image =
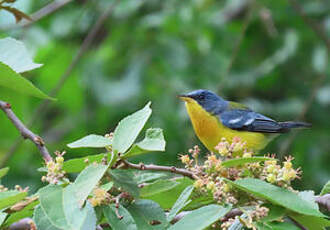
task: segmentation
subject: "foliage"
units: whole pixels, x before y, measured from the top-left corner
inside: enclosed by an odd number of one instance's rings
[[[86,158],[82,162],[79,158],[73,165],[74,159],[64,161],[64,153],[57,152],[55,160],[48,161],[44,169],[47,173],[42,180],[51,183],[38,190],[37,194],[39,202],[32,205],[34,223],[37,229],[96,229],[97,225],[108,225],[113,229],[167,229],[176,230],[186,228],[200,230],[209,227],[213,229],[231,229],[235,224],[235,217],[222,221],[219,220],[234,208],[238,208],[243,210],[240,220],[242,226],[261,229],[265,226],[270,229],[284,219],[285,216],[290,216],[300,223],[309,226],[311,222],[306,222],[306,218],[313,222],[313,227],[321,229],[330,225],[330,223],[320,211],[314,202],[313,193],[308,192],[298,193],[290,187],[290,181],[297,177],[296,171],[292,167],[291,158],[283,163],[283,169],[279,166],[274,158],[258,158],[252,157],[252,153],[244,151],[244,144],[236,138],[230,143],[224,140],[217,146],[219,152],[217,157],[213,152],[201,166],[193,163],[199,159],[200,151],[197,146],[189,151],[194,160],[187,155],[182,155],[181,159],[187,169],[193,173],[195,181],[193,187],[189,183],[179,192],[172,189],[179,185],[173,176],[154,175],[142,172],[138,178],[131,169],[127,169],[124,159],[131,158],[126,153],[132,152],[141,142],[134,144],[136,138],[149,118],[151,111],[148,103],[146,107],[123,119],[118,125],[113,134],[103,136],[88,136],[68,146],[75,148],[80,147],[100,148],[100,143],[105,143],[104,147],[108,154],[96,155],[102,157],[101,162],[94,158]],[[0,204],[4,217],[2,221],[2,226],[9,226],[15,214],[25,211],[26,207],[34,201],[33,196],[27,197],[27,191],[12,190],[8,191],[3,186],[0,195]],[[144,151],[136,151],[134,155],[143,154],[147,151],[164,151],[164,140],[159,141],[160,135],[149,135],[143,141]],[[209,193],[213,194],[212,204],[197,203],[200,207],[190,211],[181,219],[175,220],[176,216],[184,210],[190,210],[188,206],[192,200],[209,197]],[[176,202],[172,204],[166,217],[165,210],[156,201],[169,202],[166,191],[172,191],[171,196],[176,198]],[[63,168],[79,173],[74,182],[70,182],[67,172]],[[277,181],[270,181],[267,173],[272,175],[278,173]],[[294,172],[293,177],[285,177],[285,172]],[[240,163],[231,163],[224,166],[226,162],[235,159]],[[24,213],[21,217],[32,216],[32,211]],[[17,204],[25,201],[25,203],[17,208]],[[261,179],[252,179],[253,174]],[[157,133],[161,133],[161,129],[156,129]],[[259,162],[265,162],[263,167]],[[250,161],[243,160],[251,157]],[[149,143],[153,148],[148,148]],[[265,180],[277,185],[272,185]],[[116,140],[117,146],[113,146]],[[245,172],[250,169],[250,173]]]
[[[329,193],[329,124],[328,119],[330,98],[329,89],[329,44],[330,25],[329,7],[326,1],[289,1],[263,2],[243,0],[204,0],[181,2],[176,0],[134,1],[68,1],[62,7],[59,0],[44,7],[45,1],[25,0],[2,0],[0,6],[0,99],[9,101],[14,111],[28,126],[45,138],[46,144],[50,149],[62,149],[69,147],[68,151],[55,152],[55,157],[40,168],[40,158],[33,154],[37,149],[28,142],[17,144],[17,131],[8,118],[0,116],[0,179],[0,228],[4,229],[24,218],[34,218],[30,228],[47,229],[94,229],[101,226],[105,229],[200,229],[298,229],[292,220],[310,229],[323,229],[329,225],[328,213],[320,213],[312,189],[321,195]],[[177,94],[197,88],[210,89],[231,100],[243,102],[259,112],[268,114],[279,120],[304,119],[313,124],[313,128],[297,134],[286,134],[273,141],[262,153],[279,152],[277,160],[273,155],[257,156],[244,150],[244,145],[236,140],[223,140],[215,154],[194,148],[187,154],[183,154],[196,140],[183,108],[175,98]],[[150,162],[163,165],[168,172],[147,171]],[[103,11],[111,5],[107,20],[95,31]],[[137,112],[121,120],[126,114],[138,109],[148,101],[153,101],[154,116],[150,117],[152,112],[149,103]],[[192,178],[180,177],[181,169]],[[294,156],[295,161],[283,157],[289,153]],[[185,169],[179,168],[178,153]],[[167,150],[165,154],[148,154]],[[30,52],[36,56],[36,63],[31,57]],[[22,12],[34,12],[31,17]],[[231,213],[239,213],[235,216],[226,217]],[[233,142],[241,149],[234,149]],[[162,126],[164,130],[150,126]],[[129,162],[144,162],[135,165]]]

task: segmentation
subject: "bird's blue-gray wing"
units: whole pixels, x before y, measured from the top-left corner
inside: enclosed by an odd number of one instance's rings
[[[222,124],[229,128],[236,130],[248,131],[252,132],[273,133],[281,133],[289,131],[286,129],[277,122],[261,114],[255,112],[251,110],[235,109],[231,109],[233,110],[228,110],[223,112],[218,115],[218,118],[221,120]]]

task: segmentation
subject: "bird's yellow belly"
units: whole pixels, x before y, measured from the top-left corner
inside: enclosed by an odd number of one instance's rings
[[[240,137],[242,141],[245,141],[247,149],[255,151],[261,150],[266,146],[269,141],[265,134],[261,133],[254,132],[240,131],[233,130],[221,124],[217,117],[213,116],[206,111],[195,101],[186,102],[186,107],[192,123],[195,132],[198,137],[203,144],[211,151],[215,151],[214,148],[221,140],[224,137],[227,141],[231,142],[234,137]]]

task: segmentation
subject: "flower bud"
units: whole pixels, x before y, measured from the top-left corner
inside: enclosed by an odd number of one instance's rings
[[[276,181],[276,176],[273,174],[268,174],[267,178],[266,178],[268,182],[273,183],[277,182]]]
[[[182,155],[180,158],[182,163],[185,164],[189,164],[190,163],[190,159],[188,155]]]

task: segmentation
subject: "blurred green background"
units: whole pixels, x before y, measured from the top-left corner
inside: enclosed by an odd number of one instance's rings
[[[209,89],[228,99],[246,104],[255,110],[282,121],[300,119],[314,124],[312,129],[283,135],[270,144],[262,153],[278,153],[282,158],[286,153],[295,156],[295,166],[302,166],[303,178],[295,183],[295,188],[319,190],[330,177],[330,88],[328,51],[324,42],[294,9],[291,0],[262,1],[232,0],[223,1],[215,0],[120,0],[117,4],[87,51],[82,57],[57,95],[58,101],[50,103],[49,107],[40,114],[32,129],[44,138],[50,151],[67,150],[66,159],[93,153],[98,153],[103,150],[84,149],[72,150],[65,145],[90,133],[103,134],[112,132],[120,119],[144,106],[148,101],[152,101],[153,113],[147,127],[162,127],[167,143],[166,153],[151,154],[134,160],[166,165],[180,165],[177,156],[199,142],[195,136],[183,104],[176,98],[177,94],[200,88]],[[14,17],[5,11],[0,11],[0,38],[10,36],[23,41],[36,62],[45,64],[40,68],[23,75],[48,94],[69,66],[86,36],[100,16],[115,1],[105,0],[76,0],[29,26],[12,28],[15,23]],[[3,183],[10,186],[18,184],[36,189],[40,186],[41,173],[36,170],[43,164],[36,147],[26,140],[6,163],[11,169],[8,176],[3,179]],[[326,0],[298,1],[304,14],[318,24],[330,40],[330,2]],[[41,100],[0,88],[0,98],[11,103],[18,116],[26,123],[32,116]],[[0,160],[6,155],[19,136],[18,132],[2,113],[0,113]],[[51,2],[43,0],[18,0],[14,6],[30,15]]]

